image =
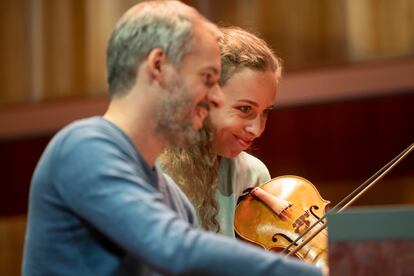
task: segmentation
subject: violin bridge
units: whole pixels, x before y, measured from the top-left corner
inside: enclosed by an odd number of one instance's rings
[[[297,218],[292,225],[295,230],[295,233],[300,234],[304,232],[308,227],[309,229],[310,223],[309,216],[310,216],[308,211],[305,211],[302,215]]]

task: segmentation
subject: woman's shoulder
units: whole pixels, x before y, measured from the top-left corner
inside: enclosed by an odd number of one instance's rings
[[[236,166],[250,170],[256,170],[263,171],[268,173],[268,170],[265,164],[258,158],[246,152],[242,152],[234,159]]]
[[[261,160],[254,156],[245,152],[241,152],[238,156],[234,158],[234,168],[235,166],[234,176],[235,182],[239,182],[243,183],[244,189],[254,187],[266,182],[270,179],[270,174],[265,164]]]

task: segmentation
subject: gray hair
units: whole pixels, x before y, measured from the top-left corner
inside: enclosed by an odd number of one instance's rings
[[[110,97],[124,93],[130,90],[135,83],[139,65],[145,60],[150,52],[156,48],[160,48],[164,50],[169,61],[176,67],[180,66],[182,56],[186,53],[191,50],[191,42],[193,35],[193,26],[196,20],[207,21],[192,8],[185,5],[177,1],[152,1],[138,4],[127,11],[120,19],[110,37],[107,50],[107,79]]]

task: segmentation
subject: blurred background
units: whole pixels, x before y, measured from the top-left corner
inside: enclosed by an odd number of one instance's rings
[[[343,198],[414,141],[414,0],[255,0],[189,0],[184,2],[193,6],[215,23],[226,26],[235,25],[245,28],[265,39],[283,60],[284,72],[279,91],[276,111],[272,113],[265,132],[252,149],[252,153],[263,160],[274,177],[287,174],[299,175],[311,181],[324,198],[336,204]],[[105,53],[107,40],[115,22],[126,9],[138,2],[130,0],[0,0],[0,159],[1,181],[0,204],[0,275],[20,275],[20,268],[30,179],[37,161],[46,145],[56,131],[73,120],[103,113],[107,105],[105,71]],[[414,154],[411,154],[395,169],[354,204],[359,206],[398,205],[414,204]]]

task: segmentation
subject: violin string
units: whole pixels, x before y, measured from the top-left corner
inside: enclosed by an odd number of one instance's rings
[[[301,248],[309,241],[319,233],[327,227],[327,223],[323,222],[327,215],[332,213],[338,209],[338,208],[342,207],[338,212],[342,210],[355,200],[355,197],[351,199],[348,203],[344,203],[349,200],[348,199],[352,197],[356,194],[359,196],[357,193],[364,192],[367,188],[371,186],[384,176],[401,161],[414,149],[414,143],[413,143],[395,157],[358,187],[351,193],[342,200],[330,210],[315,223],[307,229],[296,239],[288,246],[281,252],[289,256],[296,253]],[[289,252],[289,249],[301,239],[315,227],[321,221],[324,225],[317,230],[307,239],[303,243],[293,250]]]
[[[318,225],[318,224],[322,226],[325,225],[325,222],[318,218],[316,218],[312,217],[313,223],[312,225]],[[322,232],[321,235],[325,236],[323,237],[328,237],[328,235],[326,231],[324,232]]]

